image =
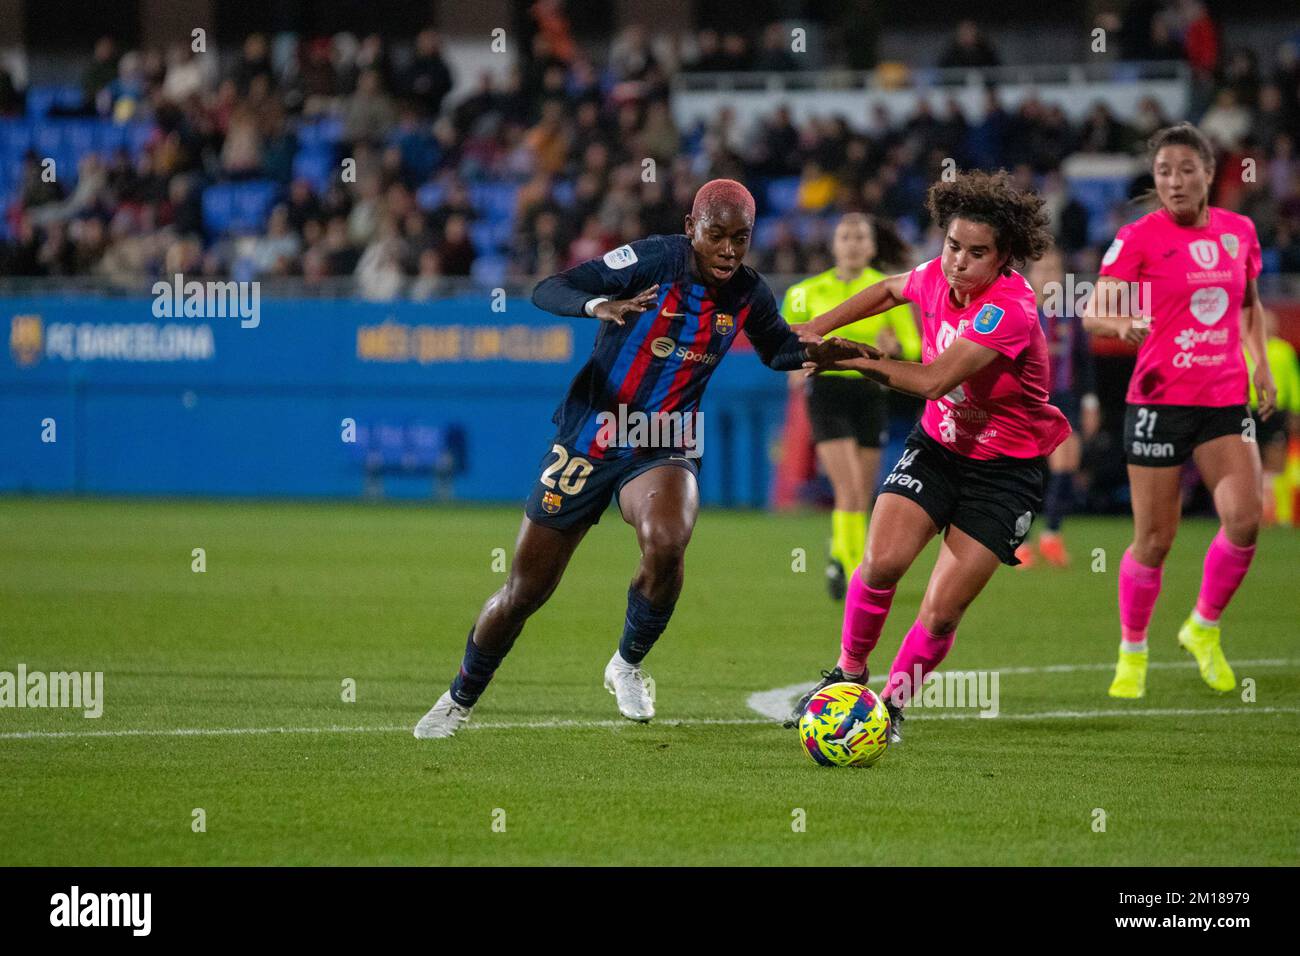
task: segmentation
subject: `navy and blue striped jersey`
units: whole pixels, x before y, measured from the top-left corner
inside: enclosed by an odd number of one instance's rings
[[[651,236],[613,250],[540,282],[532,294],[535,305],[554,314],[583,315],[586,302],[593,298],[627,299],[658,283],[657,305],[637,316],[626,317],[624,325],[601,321],[591,357],[577,375],[552,419],[558,427],[556,441],[591,459],[610,459],[632,453],[630,449],[603,447],[597,442],[599,412],[618,414],[620,404],[629,412],[695,413],[711,374],[743,329],[765,365],[781,370],[799,368],[805,353],[797,337],[780,315],[773,293],[756,271],[742,265],[724,286],[711,290],[693,275],[691,240],[685,235]]]

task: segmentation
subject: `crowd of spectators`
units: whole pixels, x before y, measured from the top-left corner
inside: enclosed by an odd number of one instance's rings
[[[799,274],[827,268],[828,225],[837,212],[858,209],[896,220],[924,255],[938,243],[922,216],[922,197],[950,158],[961,168],[1003,166],[1046,196],[1059,243],[1076,269],[1096,264],[1088,211],[1069,191],[1060,163],[1073,152],[1139,153],[1151,131],[1171,121],[1152,98],[1124,118],[1100,101],[1081,122],[1071,122],[1059,106],[1032,97],[1009,110],[990,86],[982,116],[967,116],[954,98],[922,99],[910,115],[892,116],[878,107],[864,128],[830,114],[798,124],[781,104],[750,129],[725,108],[708,125],[680,130],[670,108],[670,79],[678,70],[797,69],[783,25],[769,24],[752,37],[703,29],[687,38],[656,36],[640,24],[624,28],[606,50],[588,50],[574,40],[560,2],[543,0],[534,6],[528,53],[503,78],[486,72],[453,104],[454,78],[437,33],[427,29],[405,43],[342,34],[329,38],[247,37],[237,54],[224,57],[176,47],[121,51],[110,37],[99,40],[81,78],[83,103],[64,112],[152,126],[142,149],[81,157],[74,187],[46,180],[38,154],[28,153],[6,212],[8,238],[0,249],[0,274],[27,276],[95,275],[117,280],[173,274],[247,278],[294,276],[318,286],[333,277],[355,277],[363,294],[376,298],[435,296],[451,277],[475,275],[491,257],[510,279],[547,274],[645,234],[677,231],[695,188],[709,177],[729,176],[751,183],[798,178],[791,210],[784,218],[763,214],[754,265],[772,273]],[[1219,34],[1199,3],[1134,0],[1127,23],[1113,22],[1136,57],[1186,59],[1208,85],[1204,112],[1194,117],[1221,151],[1214,202],[1250,214],[1277,270],[1300,272],[1300,62],[1295,44],[1283,43],[1266,65],[1251,49],[1221,52]],[[203,192],[215,183],[271,180],[279,191],[260,229],[249,235],[213,235],[204,227]],[[939,65],[977,67],[999,63],[996,46],[975,24],[960,24]],[[316,181],[294,170],[306,130],[333,122],[332,170],[354,169]],[[493,218],[474,197],[483,182],[517,184],[512,208]],[[24,96],[0,75],[0,115],[22,114]],[[1253,179],[1239,175],[1244,159],[1255,160]]]

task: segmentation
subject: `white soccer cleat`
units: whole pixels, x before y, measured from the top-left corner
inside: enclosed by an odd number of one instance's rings
[[[653,681],[642,670],[640,666],[629,663],[616,651],[605,669],[604,686],[616,699],[620,713],[629,720],[647,722],[654,717]]]
[[[470,719],[472,708],[463,706],[455,702],[447,690],[420,720],[414,728],[413,735],[418,739],[431,739],[451,737]]]

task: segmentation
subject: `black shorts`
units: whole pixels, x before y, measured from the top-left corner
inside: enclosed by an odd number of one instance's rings
[[[1245,405],[1220,407],[1150,404],[1128,404],[1124,422],[1124,448],[1128,464],[1149,467],[1181,466],[1197,446],[1226,435],[1245,435],[1251,415]]]
[[[956,527],[984,545],[1004,563],[1013,566],[1021,563],[1015,556],[1043,502],[1049,475],[1046,458],[977,460],[958,455],[942,447],[917,425],[906,441],[904,453],[884,481],[880,494],[896,494],[913,500],[925,510],[938,528]]]
[[[525,515],[535,523],[561,530],[581,525],[594,525],[627,483],[644,472],[659,466],[685,467],[698,477],[699,459],[686,457],[682,451],[669,449],[642,450],[636,454],[610,459],[591,459],[575,454],[573,449],[554,443],[539,464],[539,474],[525,507]]]
[[[808,411],[815,443],[852,437],[861,448],[881,448],[888,438],[887,417],[887,397],[882,387],[864,377],[829,376],[821,375],[808,380]]]

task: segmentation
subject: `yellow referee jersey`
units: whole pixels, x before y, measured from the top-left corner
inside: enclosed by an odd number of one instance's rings
[[[838,279],[834,268],[791,286],[787,291],[781,309],[782,316],[792,325],[808,321],[838,305],[863,289],[885,278],[883,273],[869,267],[848,282]],[[854,341],[875,345],[882,329],[888,326],[898,340],[904,360],[919,360],[921,352],[920,337],[909,304],[903,304],[878,315],[863,318],[838,329],[832,334]],[[855,371],[832,371],[821,374],[857,376]]]

